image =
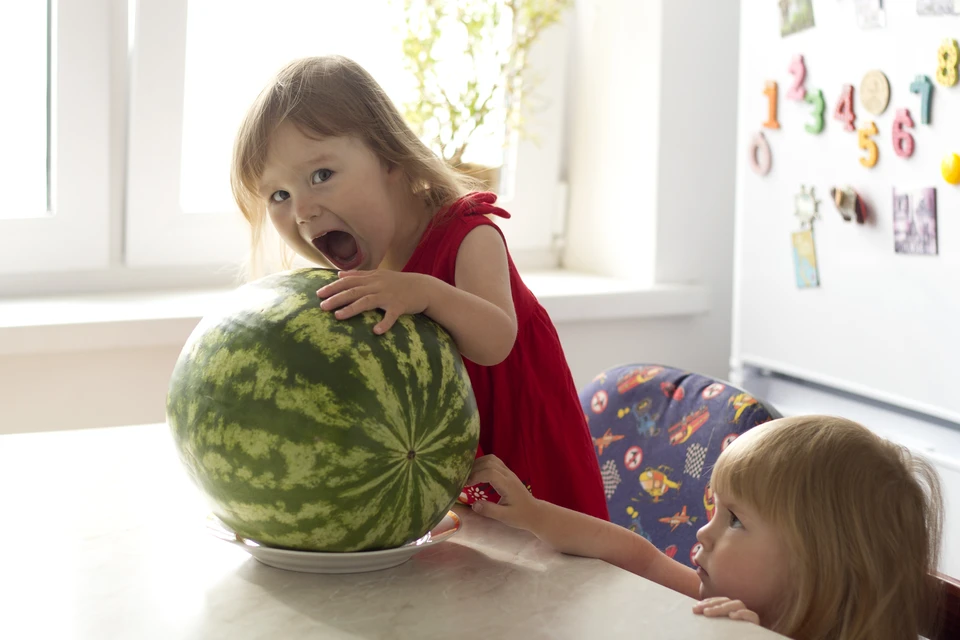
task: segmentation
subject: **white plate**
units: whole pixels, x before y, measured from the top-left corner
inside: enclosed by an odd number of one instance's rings
[[[424,549],[447,539],[459,531],[462,525],[460,516],[449,510],[439,524],[422,537],[398,548],[374,551],[337,553],[303,551],[266,547],[240,536],[211,513],[207,518],[207,529],[215,536],[239,546],[259,561],[272,567],[301,572],[335,574],[368,572],[399,566]]]

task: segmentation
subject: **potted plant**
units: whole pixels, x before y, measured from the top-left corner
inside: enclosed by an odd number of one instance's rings
[[[544,30],[558,22],[573,0],[403,0],[406,33],[403,42],[404,64],[415,80],[415,97],[403,105],[404,115],[416,132],[450,165],[481,180],[493,191],[498,187],[500,162],[477,163],[464,161],[480,139],[496,141],[496,148],[504,149],[515,134],[524,135],[523,108],[538,82],[528,74],[529,51]]]

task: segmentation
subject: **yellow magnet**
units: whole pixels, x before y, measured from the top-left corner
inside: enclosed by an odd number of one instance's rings
[[[941,169],[944,180],[948,183],[954,185],[960,184],[960,157],[955,153],[950,153],[943,158],[941,165]]]

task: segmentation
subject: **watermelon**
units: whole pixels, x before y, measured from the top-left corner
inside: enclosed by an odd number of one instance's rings
[[[479,439],[478,411],[469,379],[452,337],[424,315],[405,315],[382,337],[372,332],[383,313],[369,312],[342,321],[320,308],[316,290],[338,278],[328,269],[297,269],[265,277],[231,292],[216,313],[206,316],[189,336],[172,373],[167,398],[167,418],[182,464],[209,501],[214,514],[241,536],[267,546],[313,551],[344,552],[395,548],[422,536],[440,521],[457,498],[471,470]]]

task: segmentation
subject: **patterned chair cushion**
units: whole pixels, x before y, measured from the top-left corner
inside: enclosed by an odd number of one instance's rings
[[[657,365],[628,365],[607,370],[596,377],[579,395],[588,421],[600,464],[611,520],[642,535],[668,555],[690,566],[699,547],[695,531],[713,517],[714,507],[709,482],[712,466],[724,448],[740,434],[752,427],[780,416],[776,410],[730,384],[697,374]]]

